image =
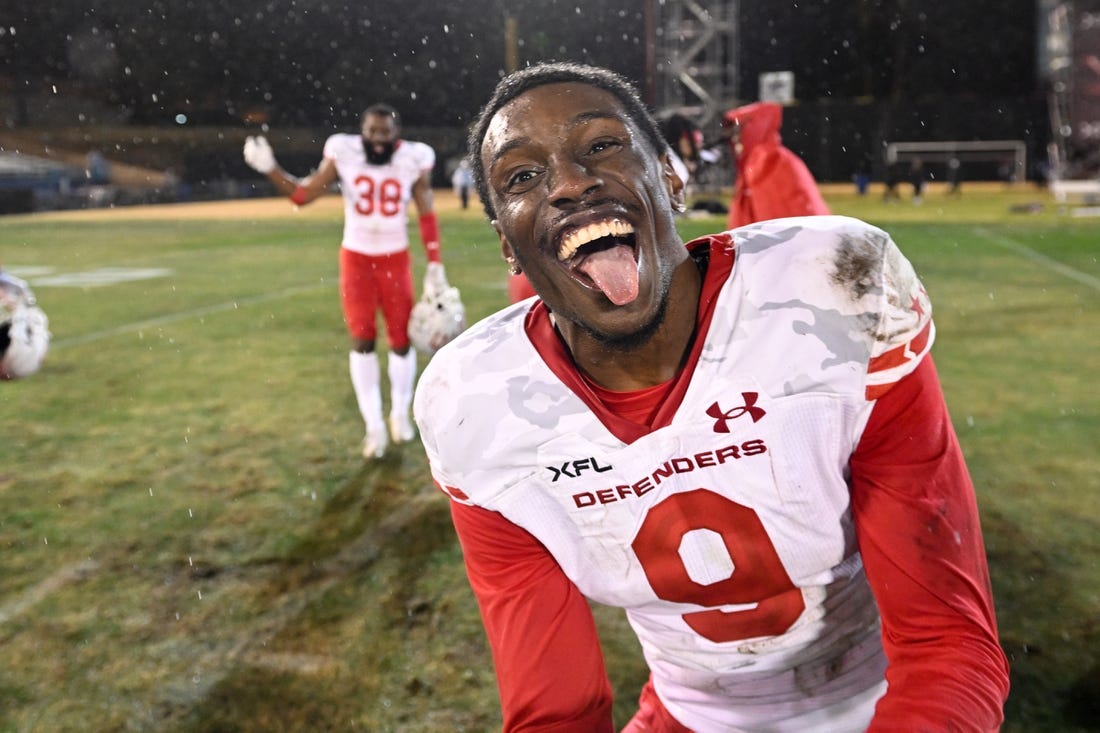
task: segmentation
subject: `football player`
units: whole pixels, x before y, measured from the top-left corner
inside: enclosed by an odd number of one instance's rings
[[[340,292],[345,322],[351,338],[349,365],[351,380],[366,430],[361,449],[365,458],[382,457],[391,438],[396,444],[412,440],[416,433],[409,413],[417,367],[416,351],[411,347],[407,329],[414,298],[407,229],[407,204],[411,197],[417,208],[420,237],[428,259],[423,289],[443,293],[448,287],[440,255],[440,238],[430,179],[436,152],[424,142],[400,139],[400,114],[387,104],[375,104],[362,113],[360,134],[334,134],[325,141],[321,163],[312,175],[299,179],[279,167],[269,142],[262,136],[248,136],[243,149],[245,161],[268,179],[297,205],[310,204],[338,180],[344,201],[344,227],[340,253]],[[380,364],[375,348],[379,310],[385,323],[389,346],[387,370],[391,388],[389,417],[385,420],[380,385]]]
[[[37,306],[35,297],[27,282],[0,269],[0,379],[9,380],[27,377],[38,371],[48,351],[50,339],[47,315]]]
[[[570,64],[536,65],[503,78],[470,134],[477,187],[506,259],[517,259],[539,296],[491,315],[443,347],[422,374],[413,406],[435,482],[451,499],[452,515],[492,650],[506,731],[612,732],[611,692],[588,600],[624,608],[651,671],[628,732],[995,731],[1001,722],[1009,675],[998,637],[975,496],[929,354],[934,338],[930,300],[913,269],[886,232],[852,218],[824,216],[772,220],[682,243],[674,224],[684,193],[658,128],[629,82],[605,70]]]

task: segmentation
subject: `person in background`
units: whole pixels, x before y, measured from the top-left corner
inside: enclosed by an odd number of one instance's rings
[[[771,102],[757,102],[727,111],[723,116],[723,132],[727,135],[736,169],[736,176],[728,222],[730,228],[768,219],[790,216],[821,215],[830,213],[813,177],[804,162],[781,142],[782,106]]]
[[[459,199],[461,208],[464,210],[468,208],[470,191],[473,184],[471,169],[468,159],[464,156],[456,166],[451,178],[453,190]]]
[[[692,120],[683,114],[676,112],[663,117],[660,121],[662,131],[672,153],[670,160],[674,168],[685,184],[689,184],[702,164],[701,153],[703,142],[702,132]]]
[[[867,195],[871,180],[871,172],[872,168],[870,156],[866,155],[861,155],[855,171],[853,177],[857,193],[861,197]]]
[[[624,608],[651,671],[627,733],[993,731],[1000,725],[1009,676],[998,636],[975,495],[933,366],[931,302],[915,271],[885,231],[849,217],[817,216],[769,220],[683,243],[675,227],[684,192],[659,129],[630,82],[608,70],[573,64],[544,64],[502,78],[469,138],[477,190],[507,259],[519,262],[539,297],[496,312],[443,347],[429,363],[417,387],[414,408],[433,478],[446,496],[494,658],[505,732],[612,733],[612,694],[589,601]]]
[[[884,202],[894,203],[900,200],[900,194],[899,187],[903,177],[901,167],[903,163],[897,162],[892,163],[888,163],[885,170],[885,174],[883,198]]]
[[[344,202],[344,226],[340,254],[340,293],[346,326],[352,339],[349,360],[350,376],[366,431],[360,448],[365,459],[382,457],[391,441],[402,444],[416,437],[410,409],[417,368],[416,351],[410,345],[407,329],[414,298],[407,228],[407,204],[411,197],[417,209],[420,235],[428,259],[423,288],[438,293],[448,288],[440,254],[440,238],[430,179],[435,160],[434,150],[425,143],[400,138],[400,114],[388,104],[374,104],[362,114],[359,134],[334,134],[325,141],[322,160],[314,173],[302,179],[292,176],[278,165],[271,146],[263,136],[248,136],[243,149],[245,161],[272,182],[278,190],[300,206],[314,201],[339,180]],[[390,383],[390,412],[385,420],[381,395],[379,358],[376,352],[377,318],[380,312],[385,323],[389,344],[387,372]]]
[[[94,150],[87,153],[85,160],[85,178],[87,183],[94,186],[108,185],[111,181],[111,164],[99,150]]]
[[[961,162],[958,156],[952,155],[948,160],[946,165],[947,171],[946,175],[947,187],[947,193],[950,195],[961,195],[962,173],[961,166]]]
[[[923,201],[924,190],[926,183],[926,173],[923,161],[920,157],[915,157],[910,161],[909,176],[908,174],[909,181],[913,188],[913,194],[912,201],[914,205],[920,205]]]

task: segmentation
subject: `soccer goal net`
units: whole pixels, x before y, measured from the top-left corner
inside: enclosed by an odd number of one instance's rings
[[[1002,180],[1008,182],[1023,181],[1026,176],[1026,144],[1021,140],[992,140],[981,141],[890,142],[885,145],[885,163],[889,166],[919,159],[932,168],[948,169],[952,164],[966,168],[965,177],[972,180]]]

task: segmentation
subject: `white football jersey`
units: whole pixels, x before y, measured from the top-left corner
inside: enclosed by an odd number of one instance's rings
[[[829,731],[863,730],[886,684],[877,610],[863,572],[849,509],[848,462],[868,419],[875,395],[913,370],[932,345],[931,305],[912,268],[885,232],[853,219],[831,216],[767,220],[689,246],[710,247],[709,283],[724,267],[729,273],[717,294],[709,327],[701,334],[690,382],[668,423],[627,443],[572,379],[562,382],[569,360],[551,366],[532,343],[524,324],[532,303],[514,305],[475,325],[442,349],[427,366],[416,391],[415,412],[434,478],[454,499],[499,513],[540,540],[583,594],[598,602],[624,608],[644,650],[656,691],[671,714],[694,730],[734,730],[750,724],[772,730],[812,730],[828,704]],[[799,703],[812,694],[816,713],[805,713]]]
[[[427,144],[415,141],[400,140],[389,162],[384,165],[368,164],[362,136],[342,133],[330,136],[325,143],[323,155],[334,162],[339,176],[344,203],[344,229],[342,245],[348,249],[370,255],[383,255],[405,250],[408,246],[408,229],[407,206],[414,184],[423,173],[432,169],[435,162],[435,151]]]

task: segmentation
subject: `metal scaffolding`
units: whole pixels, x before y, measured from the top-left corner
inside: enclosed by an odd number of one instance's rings
[[[1050,0],[1039,0],[1040,18],[1039,73],[1046,80],[1048,92],[1048,107],[1051,129],[1051,140],[1047,152],[1051,178],[1058,179],[1065,177],[1068,159],[1068,142],[1073,132],[1070,124],[1073,83],[1072,36],[1073,3],[1068,1]]]
[[[738,0],[650,0],[652,41],[650,45],[652,78],[652,97],[649,101],[658,112],[674,110],[689,114],[704,129],[718,122],[723,111],[734,105],[737,99],[738,65]]]

